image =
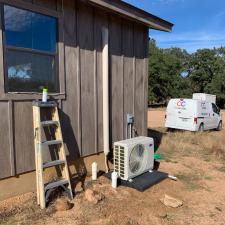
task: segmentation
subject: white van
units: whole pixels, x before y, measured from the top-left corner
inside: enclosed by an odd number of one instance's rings
[[[193,99],[171,99],[168,104],[166,112],[165,121],[165,127],[168,128],[185,130],[192,131],[201,131],[213,129],[222,130],[222,117],[220,111],[220,109],[216,106],[215,102],[216,98],[212,95],[201,94],[197,94],[193,94]]]

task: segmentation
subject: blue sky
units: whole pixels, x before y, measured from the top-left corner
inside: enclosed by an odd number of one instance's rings
[[[209,48],[225,46],[225,0],[125,0],[125,1],[145,10],[153,14],[169,21],[174,24],[173,33],[166,33],[158,31],[150,30],[150,36],[156,40],[158,46],[162,48],[175,47],[179,47],[185,49],[190,53],[194,52],[198,49],[205,48]]]

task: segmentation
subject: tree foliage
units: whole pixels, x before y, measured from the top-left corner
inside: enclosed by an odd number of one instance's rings
[[[224,108],[225,100],[225,46],[217,49],[203,49],[191,54],[184,50],[179,48],[159,49],[156,45],[155,41],[151,39],[149,43],[149,94],[148,98],[150,103],[161,103],[166,102],[171,98],[191,98],[193,92],[198,92],[216,94],[219,106]]]

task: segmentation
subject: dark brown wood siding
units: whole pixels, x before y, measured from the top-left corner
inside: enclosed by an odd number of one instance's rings
[[[68,158],[72,160],[82,156],[86,156],[97,153],[102,152],[103,148],[102,95],[102,44],[101,31],[103,26],[109,27],[110,43],[110,54],[109,58],[110,62],[110,135],[111,143],[118,140],[125,138],[126,130],[126,114],[130,113],[135,115],[135,122],[139,135],[146,135],[147,131],[147,86],[148,62],[147,57],[148,35],[148,28],[142,25],[86,4],[84,1],[58,0],[16,0],[15,2],[23,7],[35,10],[35,8],[44,13],[58,15],[60,24],[59,31],[60,66],[59,73],[61,92],[66,92],[58,94],[55,98],[59,103],[65,144],[67,150]],[[0,144],[0,179],[29,171],[34,170],[34,155],[32,119],[32,100],[39,98],[37,95],[8,94],[4,94],[4,84],[3,75],[0,75]],[[3,68],[2,57],[0,57],[0,71],[2,74]],[[2,37],[0,34],[0,51],[2,51]],[[7,1],[13,5],[13,0]]]

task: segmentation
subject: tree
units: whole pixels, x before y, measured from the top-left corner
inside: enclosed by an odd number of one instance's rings
[[[149,66],[149,102],[153,103],[156,102],[165,102],[169,99],[175,97],[187,97],[190,95],[189,86],[189,80],[181,75],[183,71],[187,70],[187,67],[189,59],[189,54],[184,50],[177,48],[165,49],[165,50],[157,48],[156,44],[154,40],[150,40],[149,47],[149,59],[150,57]]]
[[[193,92],[204,92],[207,85],[212,81],[213,77],[215,74],[215,63],[216,61],[215,50],[205,49],[201,49],[203,50],[198,50],[197,52],[192,54],[189,66],[189,77],[190,79]]]
[[[191,98],[192,93],[199,92],[217,95],[217,103],[220,107],[224,107],[225,101],[225,47],[210,49],[202,49],[192,54],[187,53],[186,51],[179,48],[160,49],[156,46],[156,42],[151,39],[149,43],[149,103],[160,103],[168,101],[171,98]]]

